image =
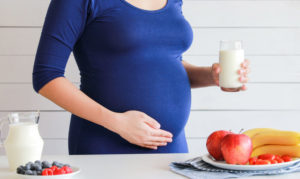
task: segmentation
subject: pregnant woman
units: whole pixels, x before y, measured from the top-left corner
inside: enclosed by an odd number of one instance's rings
[[[52,0],[48,9],[37,50],[33,72],[33,84],[34,90],[68,111],[72,113],[69,131],[69,154],[110,154],[133,153],[184,153],[188,152],[184,129],[189,116],[191,104],[191,88],[218,85],[218,74],[221,69],[217,63],[210,67],[197,67],[182,61],[182,53],[190,47],[193,35],[191,27],[182,14],[182,0]],[[69,56],[72,50],[80,72],[81,79],[80,90],[64,77],[64,71]],[[241,82],[245,83],[247,79],[248,68],[247,61],[240,65]],[[245,86],[239,89],[222,89],[226,91],[233,91],[246,90]]]

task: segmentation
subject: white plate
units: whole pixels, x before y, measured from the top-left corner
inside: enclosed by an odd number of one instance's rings
[[[80,168],[76,167],[71,167],[73,172],[68,174],[56,175],[48,176],[34,175],[36,176],[32,175],[28,175],[16,174],[19,178],[28,179],[63,179],[70,178],[79,173],[80,172]]]
[[[300,158],[294,159],[293,161],[281,163],[276,164],[260,165],[240,165],[228,164],[224,161],[216,161],[211,155],[207,154],[202,157],[203,161],[212,165],[216,167],[225,169],[234,170],[269,170],[282,168],[290,166],[294,164],[295,163],[300,161]]]

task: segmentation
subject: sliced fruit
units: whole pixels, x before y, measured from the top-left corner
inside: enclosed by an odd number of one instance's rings
[[[274,160],[275,159],[275,155],[274,154],[270,154],[266,153],[268,154],[262,154],[258,156],[258,159],[267,160]]]
[[[66,174],[65,170],[61,168],[57,168],[53,173],[53,175],[57,175]]]
[[[271,164],[277,164],[278,163],[277,160],[270,160]]]
[[[283,162],[286,162],[292,161],[292,158],[291,157],[287,155],[284,155],[280,157],[285,161]]]
[[[255,164],[256,165],[265,165],[270,164],[272,163],[268,160],[266,160],[258,159]]]
[[[53,175],[53,173],[52,169],[44,169],[42,172],[43,177],[44,176],[48,176]]]
[[[73,172],[71,168],[67,166],[63,166],[62,169],[67,173],[72,173]]]
[[[53,172],[58,169],[58,167],[54,165],[51,167],[50,168]]]
[[[251,157],[249,160],[249,165],[255,165],[256,162],[258,158],[256,157]]]

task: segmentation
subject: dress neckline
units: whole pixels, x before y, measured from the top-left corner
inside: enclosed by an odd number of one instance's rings
[[[165,4],[162,8],[155,10],[148,10],[137,7],[130,3],[125,0],[120,0],[122,3],[131,8],[137,11],[139,11],[147,13],[157,13],[165,11],[168,7],[170,3],[170,0],[167,0]]]

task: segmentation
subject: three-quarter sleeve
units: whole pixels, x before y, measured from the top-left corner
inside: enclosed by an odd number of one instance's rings
[[[180,55],[179,58],[180,61],[184,60],[182,59],[182,55]]]
[[[47,11],[35,57],[35,59],[32,76],[33,88],[38,93],[41,88],[49,82],[54,79],[58,77],[64,77],[64,74],[67,61],[71,53],[76,42],[84,30],[87,20],[90,9],[90,0],[51,0],[50,4]]]

